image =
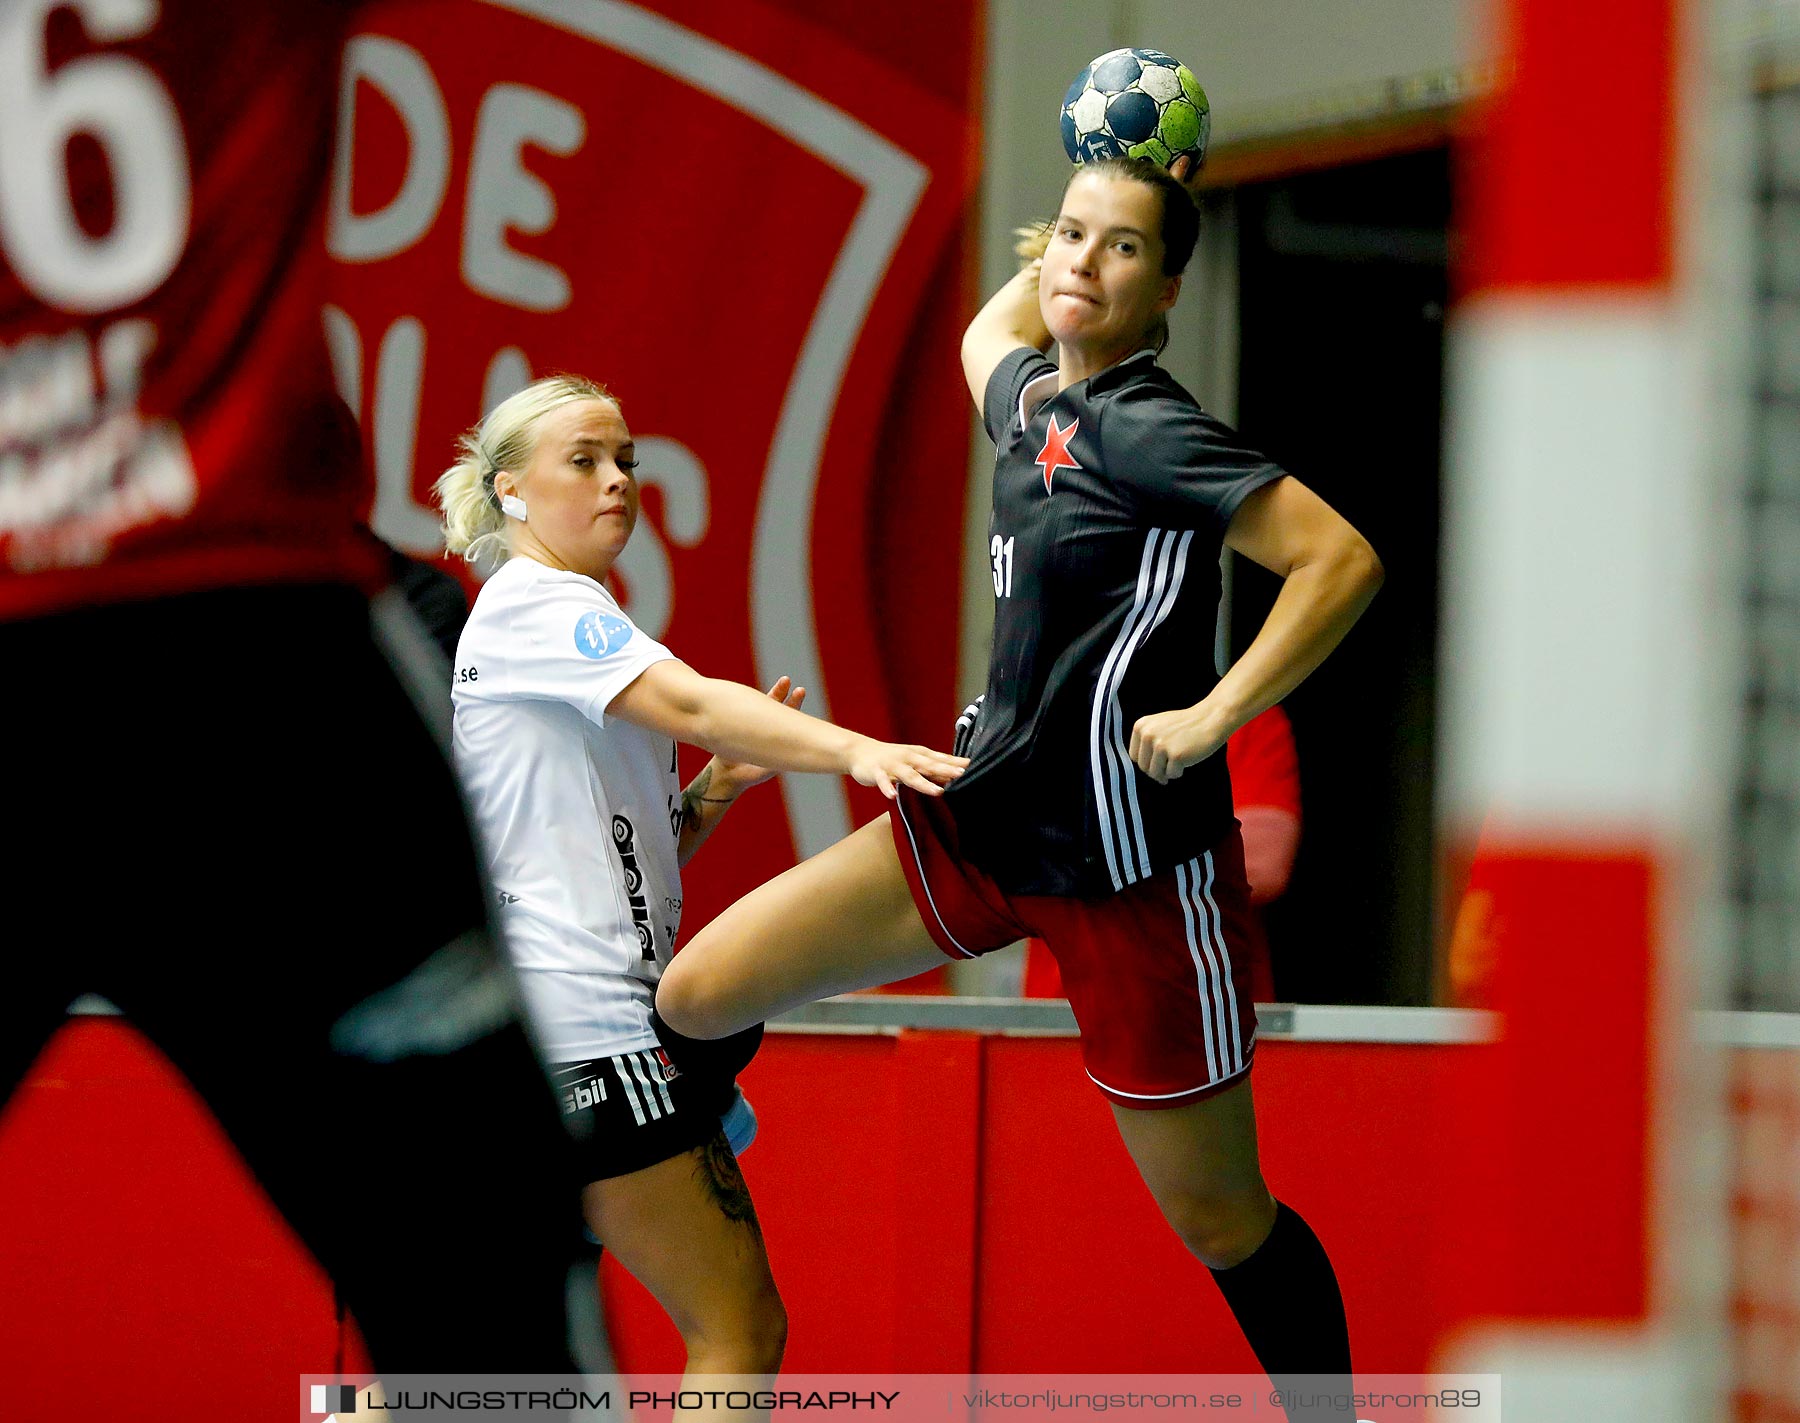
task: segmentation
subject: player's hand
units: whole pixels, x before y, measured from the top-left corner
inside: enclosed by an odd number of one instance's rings
[[[905,784],[925,795],[941,795],[943,787],[961,775],[969,763],[967,758],[939,752],[922,746],[885,743],[863,738],[854,750],[848,772],[860,785],[877,787],[888,800],[897,798],[897,782]]]
[[[1192,195],[1198,197],[1201,190],[1200,180],[1203,167],[1203,163],[1189,154],[1184,154],[1173,162],[1169,169],[1170,174]]]
[[[1155,782],[1164,784],[1180,778],[1186,769],[1214,754],[1225,744],[1231,728],[1221,725],[1202,702],[1195,707],[1144,716],[1133,725],[1129,749],[1132,762]]]
[[[776,772],[760,765],[728,761],[721,757],[714,757],[714,775],[708,789],[711,795],[722,798],[733,798],[747,789],[770,779]],[[806,688],[794,686],[789,676],[781,676],[767,694],[771,699],[796,710],[801,707],[806,695]]]

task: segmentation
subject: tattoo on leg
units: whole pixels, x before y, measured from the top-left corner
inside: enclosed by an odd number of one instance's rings
[[[762,1236],[748,1188],[722,1129],[707,1143],[697,1149],[698,1160],[696,1174],[726,1218],[735,1223],[747,1224],[760,1241]]]

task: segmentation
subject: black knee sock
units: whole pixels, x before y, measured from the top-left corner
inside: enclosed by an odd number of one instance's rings
[[[1298,1390],[1310,1399],[1326,1393],[1349,1392],[1351,1361],[1344,1305],[1335,1273],[1322,1244],[1301,1215],[1278,1201],[1275,1225],[1262,1245],[1239,1265],[1211,1272],[1258,1359],[1279,1388],[1287,1390],[1289,1375],[1331,1375],[1337,1383],[1318,1378]],[[1291,1418],[1354,1417],[1354,1413],[1328,1405],[1287,1409]]]

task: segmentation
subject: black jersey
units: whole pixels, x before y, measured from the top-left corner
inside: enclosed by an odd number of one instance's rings
[[[963,852],[1009,893],[1102,897],[1193,857],[1228,831],[1233,815],[1225,758],[1217,754],[1161,786],[1138,770],[1128,757],[1131,728],[1140,716],[1192,706],[1216,685],[1213,658],[1222,536],[1245,497],[1285,472],[1243,444],[1144,352],[1059,392],[1055,366],[1023,346],[1000,362],[987,386],[984,418],[997,449],[989,548],[996,602],[989,676],[965,774],[947,789]]]

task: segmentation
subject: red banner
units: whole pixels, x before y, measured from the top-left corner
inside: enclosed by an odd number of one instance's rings
[[[766,686],[785,673],[809,688],[808,710],[871,733],[948,743],[953,716],[959,566],[969,427],[955,344],[974,297],[962,273],[962,214],[972,183],[975,8],[970,0],[926,5],[909,40],[929,45],[923,66],[883,27],[794,0],[785,9],[745,0],[651,8],[600,0],[392,0],[369,10],[346,50],[329,242],[337,273],[326,320],[341,388],[363,422],[377,474],[374,528],[414,553],[439,550],[428,486],[450,461],[454,436],[535,376],[568,369],[605,382],[619,397],[640,451],[645,514],[617,569],[620,596],[636,622],[704,673]],[[843,835],[876,808],[833,777],[789,777],[739,807],[727,855],[712,854],[689,899],[689,932],[734,896]]]

